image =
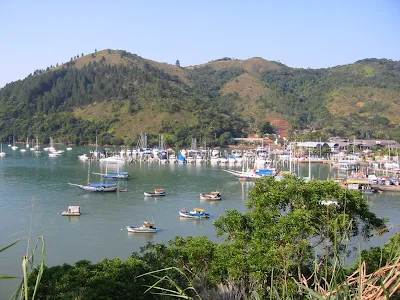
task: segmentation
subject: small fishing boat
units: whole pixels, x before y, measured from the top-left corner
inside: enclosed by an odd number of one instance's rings
[[[181,209],[179,212],[180,217],[189,218],[208,218],[211,216],[207,213],[205,213],[204,209],[198,208],[194,208],[193,211],[188,211],[185,209]]]
[[[117,191],[118,188],[116,184],[114,183],[89,183],[86,185],[82,185],[70,183],[68,183],[69,185],[80,188],[80,189],[91,192],[113,192]]]
[[[222,194],[221,196],[221,192],[217,191],[209,193],[211,194],[200,193],[200,200],[208,200],[210,201],[221,200]]]
[[[154,223],[145,221],[146,222],[143,222],[141,226],[137,227],[133,226],[126,226],[128,232],[137,233],[155,233],[157,232],[157,228],[154,227]]]
[[[164,196],[166,195],[165,190],[166,189],[161,188],[158,188],[154,189],[154,192],[144,192],[144,196],[149,197],[155,197]]]
[[[80,210],[80,206],[69,206],[67,210],[68,211],[64,211],[60,214],[63,216],[80,216],[81,214]]]

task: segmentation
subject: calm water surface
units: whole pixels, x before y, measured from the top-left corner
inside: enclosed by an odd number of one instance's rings
[[[223,167],[207,165],[195,165],[135,163],[121,167],[133,177],[129,180],[117,182],[122,190],[127,188],[128,192],[112,193],[88,193],[69,186],[68,182],[82,184],[87,182],[89,171],[89,163],[77,160],[77,154],[88,153],[88,148],[77,147],[57,158],[49,158],[45,152],[42,156],[36,156],[29,151],[22,153],[18,150],[14,151],[2,148],[7,152],[7,157],[0,160],[0,248],[20,238],[21,240],[17,245],[0,254],[0,275],[20,275],[21,258],[26,251],[29,232],[32,242],[40,235],[44,236],[46,244],[47,265],[67,263],[72,264],[81,259],[87,259],[95,262],[105,258],[128,258],[132,252],[137,251],[149,241],[156,242],[166,242],[176,236],[206,236],[215,241],[219,240],[215,235],[213,222],[228,209],[245,210],[245,203],[253,183],[236,181],[231,175],[223,171]],[[387,242],[390,236],[399,231],[400,211],[400,202],[397,194],[386,194],[368,196],[373,211],[380,216],[389,217],[391,229],[389,234],[371,241],[370,245],[377,245]],[[181,220],[178,215],[179,208],[191,209],[195,207],[201,207],[211,214],[213,218],[206,220]],[[139,225],[146,220],[152,220],[153,216],[159,230],[158,234],[129,234],[125,229],[125,225]],[[327,165],[313,163],[312,172],[314,177],[324,179],[336,176]],[[17,286],[16,280],[0,280],[0,299],[7,299]],[[198,193],[219,190],[223,192],[223,200],[216,202],[200,202]],[[82,214],[80,217],[64,217],[59,214],[70,205],[80,205]],[[158,187],[166,188],[167,196],[160,198],[145,198],[142,193]],[[90,172],[105,172],[105,166],[94,161],[90,167]],[[308,176],[308,165],[298,168],[298,175]],[[91,181],[96,182],[100,176],[90,174]],[[355,247],[368,247],[355,241]]]

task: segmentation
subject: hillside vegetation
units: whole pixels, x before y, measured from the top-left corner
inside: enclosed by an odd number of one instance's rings
[[[97,133],[101,144],[136,144],[140,133],[147,132],[151,143],[156,143],[158,134],[163,134],[168,146],[189,145],[193,137],[202,145],[225,145],[233,137],[243,136],[247,133],[258,133],[269,123],[282,133],[290,129],[320,130],[333,135],[385,138],[400,138],[399,128],[400,116],[398,112],[400,89],[400,63],[388,60],[368,59],[349,65],[326,69],[293,69],[279,63],[257,58],[242,60],[223,58],[199,66],[183,67],[152,61],[121,50],[104,50],[87,55],[75,56],[67,63],[49,67],[45,70],[37,70],[24,79],[8,84],[0,90],[0,139],[4,141],[12,136],[21,141],[29,137],[38,137],[44,143],[51,135],[55,141],[80,144],[93,143]]]

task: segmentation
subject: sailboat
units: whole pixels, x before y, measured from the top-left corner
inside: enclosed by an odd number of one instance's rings
[[[117,180],[122,179],[128,179],[129,177],[129,173],[125,171],[119,171],[119,164],[117,164],[117,172],[108,172],[108,162],[107,164],[105,173],[92,173],[94,174],[102,176],[102,178],[107,179],[113,179]]]
[[[7,155],[5,154],[7,153],[3,152],[2,143],[0,145],[0,157],[4,157]]]
[[[11,138],[9,136],[9,142],[8,147],[11,147],[12,146],[10,140],[11,142]]]
[[[26,144],[26,148],[29,148],[30,146],[29,141],[29,137],[27,137]]]
[[[106,183],[102,182],[98,183],[90,183],[90,169],[91,163],[89,163],[88,172],[88,178],[87,185],[82,185],[70,183],[67,183],[72,186],[77,187],[85,191],[94,192],[114,192],[118,190],[117,184],[113,183]]]
[[[18,146],[15,146],[15,140],[13,135],[13,146],[12,144],[11,149],[15,151],[17,148],[18,150]]]

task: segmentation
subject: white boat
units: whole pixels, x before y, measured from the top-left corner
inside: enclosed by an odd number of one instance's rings
[[[222,197],[221,192],[217,191],[213,192],[209,193],[211,194],[200,193],[200,200],[205,200],[212,201],[221,200]]]
[[[80,216],[81,214],[80,210],[80,206],[68,206],[68,207],[67,211],[64,211],[60,214],[63,216]]]
[[[177,161],[176,155],[173,153],[171,154],[170,154],[168,159],[170,163],[176,163]]]
[[[195,161],[195,157],[194,157],[190,155],[189,154],[186,158],[186,162],[189,163],[194,163]]]
[[[20,152],[24,153],[24,152],[28,151],[27,150],[23,148],[19,150],[21,151]]]
[[[109,156],[111,157],[102,158],[99,160],[100,162],[113,163],[124,163],[126,162],[124,158],[119,156]]]
[[[58,157],[62,154],[61,153],[57,152],[50,152],[49,151],[48,156],[52,158]]]
[[[126,226],[128,232],[137,233],[155,233],[157,232],[157,228],[154,227],[154,223],[152,222],[143,222],[141,226],[138,227],[134,226]]]
[[[82,154],[84,155],[80,155],[79,154],[78,159],[84,161],[89,160],[89,156],[86,154]]]
[[[15,146],[15,142],[14,137],[13,135],[13,146],[12,144],[11,148],[14,152],[17,148],[18,150],[18,146]]]
[[[7,153],[3,152],[2,143],[0,145],[0,157],[4,157],[7,155],[5,154]]]
[[[72,149],[72,147],[67,147],[66,149],[67,151],[71,151]]]
[[[80,189],[91,192],[113,192],[117,191],[118,188],[116,184],[112,183],[89,183],[86,185],[82,185],[70,183],[68,183],[69,185],[80,188]]]
[[[194,208],[193,211],[188,211],[185,209],[181,209],[179,212],[180,217],[187,218],[197,218],[195,219],[204,218],[208,218],[211,216],[207,213],[205,213],[204,209],[198,208]]]
[[[224,164],[228,163],[228,159],[225,157],[220,157],[219,162],[222,164]]]
[[[220,158],[217,156],[212,156],[210,160],[211,163],[214,164],[218,164],[220,162]]]
[[[144,196],[147,197],[156,197],[165,196],[166,194],[165,189],[161,188],[157,188],[153,190],[155,191],[153,192],[144,192]]]
[[[204,160],[200,154],[197,155],[195,161],[196,159],[196,163],[202,163]]]

